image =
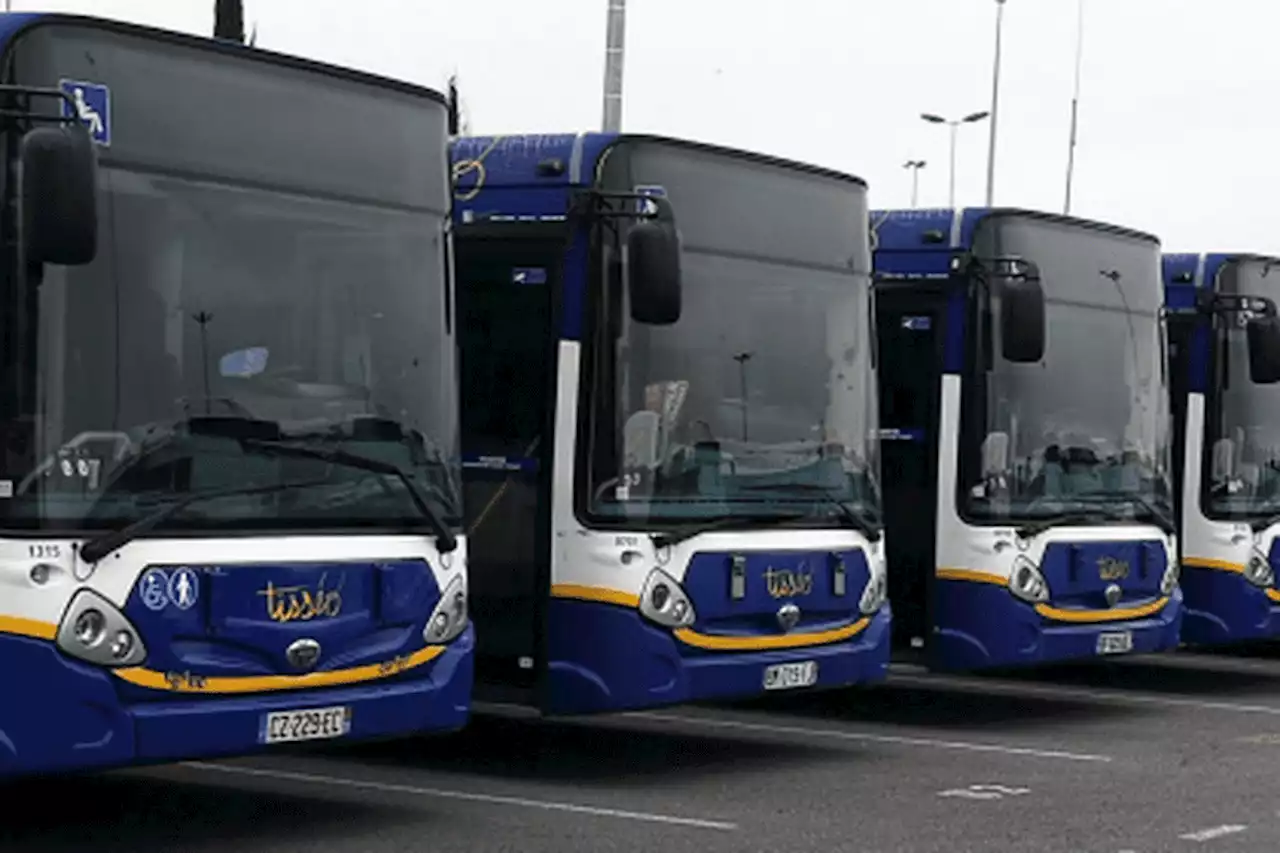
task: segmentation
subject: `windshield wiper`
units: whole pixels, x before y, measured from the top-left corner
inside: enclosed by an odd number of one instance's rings
[[[414,504],[433,531],[437,539],[437,549],[442,553],[451,552],[457,548],[457,540],[443,517],[431,504],[431,499],[418,482],[398,465],[333,447],[317,447],[267,439],[245,438],[240,441],[241,446],[247,450],[252,449],[263,453],[322,461],[351,468],[394,477],[402,483]]]
[[[85,542],[79,550],[80,557],[88,563],[96,563],[134,539],[148,532],[166,520],[194,503],[226,497],[267,494],[299,488],[307,488],[328,483],[328,478],[305,481],[281,482],[263,485],[230,487],[193,493],[157,509],[115,530],[106,532]]]
[[[442,554],[456,550],[457,541],[440,514],[433,509],[429,499],[413,479],[397,465],[334,448],[319,448],[295,445],[274,440],[242,438],[240,444],[244,450],[265,454],[310,459],[395,477],[404,484],[415,506],[430,525],[437,538],[437,548]],[[95,563],[139,536],[146,533],[195,502],[233,496],[246,496],[329,484],[330,480],[326,479],[235,487],[194,493],[154,511],[116,530],[108,532],[86,542],[80,549],[80,556],[88,562]]]
[[[1069,512],[1030,521],[1017,529],[1018,536],[1025,539],[1036,536],[1056,526],[1074,526],[1090,524],[1117,524],[1130,523],[1131,519],[1119,516],[1113,508],[1100,508]]]
[[[1145,510],[1160,528],[1167,533],[1176,532],[1176,524],[1174,519],[1160,507],[1144,496],[1128,492],[1108,491],[1095,491],[1081,494],[1077,497],[1095,499],[1100,498],[1135,504]]]
[[[805,513],[790,513],[765,517],[759,516],[721,516],[650,535],[655,548],[662,548],[677,544],[705,532],[721,531],[739,529],[767,528],[784,526],[808,518]]]
[[[1280,523],[1280,513],[1276,513],[1265,517],[1253,519],[1249,523],[1252,531],[1257,532],[1263,531],[1275,524]]]
[[[793,497],[798,495],[819,497],[826,504],[835,508],[846,521],[865,536],[871,542],[876,542],[881,538],[882,530],[873,518],[858,512],[849,505],[835,497],[829,489],[815,484],[799,483],[791,483],[780,485],[752,485],[743,487],[744,491],[761,492],[771,492],[787,497]]]

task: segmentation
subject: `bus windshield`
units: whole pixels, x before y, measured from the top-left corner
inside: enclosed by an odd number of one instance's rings
[[[985,429],[970,446],[972,476],[965,485],[968,514],[980,520],[1003,521],[1095,512],[1153,521],[1172,517],[1168,405],[1159,245],[1151,240],[1106,229],[1030,217],[997,215],[982,223],[975,244],[981,257],[1020,256],[1039,266],[1046,303],[1046,351],[1041,361],[1031,364],[1011,363],[1002,357],[998,323],[991,323],[989,368],[985,376]],[[999,316],[999,299],[992,295],[992,316]]]
[[[1211,405],[1206,419],[1205,468],[1205,511],[1209,516],[1239,519],[1262,518],[1280,514],[1280,385],[1254,384],[1249,377],[1249,356],[1244,314],[1229,314],[1219,325],[1226,338],[1219,350],[1215,406]],[[1263,259],[1246,259],[1228,263],[1219,272],[1217,288],[1223,294],[1266,297],[1280,303],[1280,262]]]
[[[679,322],[665,327],[633,323],[624,306],[611,315],[619,330],[596,371],[589,511],[598,518],[641,524],[712,518],[800,518],[835,524],[851,513],[879,524],[877,428],[865,190],[858,182],[691,148],[653,142],[626,142],[611,152],[603,170],[605,187],[617,191],[659,186],[672,203],[682,238],[683,308]]]
[[[10,528],[86,530],[118,527],[194,492],[296,481],[305,487],[192,503],[167,524],[172,529],[423,527],[423,517],[398,479],[299,455],[284,457],[246,451],[245,438],[336,449],[396,464],[417,480],[445,518],[459,516],[454,346],[445,319],[445,212],[396,210],[104,167],[100,183],[100,240],[97,260],[83,268],[48,267],[13,333],[31,343],[26,353],[4,352],[2,368],[21,392],[6,404],[0,523]],[[8,294],[10,308],[22,294]]]

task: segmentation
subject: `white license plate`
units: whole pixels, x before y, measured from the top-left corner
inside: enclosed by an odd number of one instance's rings
[[[816,683],[818,674],[818,665],[816,661],[806,661],[804,662],[779,664],[766,667],[764,671],[763,686],[765,690],[780,690],[798,688],[810,686]]]
[[[1097,637],[1096,651],[1100,655],[1129,653],[1133,648],[1133,637],[1130,631],[1103,633]]]
[[[263,739],[265,744],[276,744],[340,738],[350,733],[352,711],[348,706],[295,710],[269,713],[265,716]]]

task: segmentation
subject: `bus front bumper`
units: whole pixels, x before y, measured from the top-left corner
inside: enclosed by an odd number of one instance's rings
[[[110,672],[64,657],[50,642],[0,635],[0,661],[10,681],[7,700],[0,704],[0,778],[249,754],[268,748],[264,741],[266,715],[273,712],[342,707],[350,710],[348,732],[336,742],[378,739],[418,733],[454,731],[464,726],[468,719],[473,678],[474,629],[470,626],[434,660],[411,675],[341,687],[308,689],[223,697],[168,697],[132,702],[122,701],[115,677]]]

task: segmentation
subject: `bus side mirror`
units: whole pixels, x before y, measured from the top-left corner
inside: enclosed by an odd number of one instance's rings
[[[28,263],[52,264],[70,266],[89,264],[94,259],[97,247],[96,154],[87,128],[78,121],[63,125],[34,127],[21,138],[20,149],[23,242]]]
[[[1256,384],[1274,384],[1280,381],[1280,319],[1275,316],[1254,317],[1247,321],[1246,331],[1248,348],[1250,380]]]
[[[631,317],[635,322],[646,325],[672,325],[680,319],[682,306],[682,287],[679,237],[673,222],[655,218],[640,220],[631,227],[628,236],[629,297]]]
[[[1017,258],[998,259],[993,279],[1000,295],[1000,326],[1003,358],[1013,363],[1032,363],[1040,361],[1044,356],[1046,342],[1045,299],[1038,268],[1032,262]]]

